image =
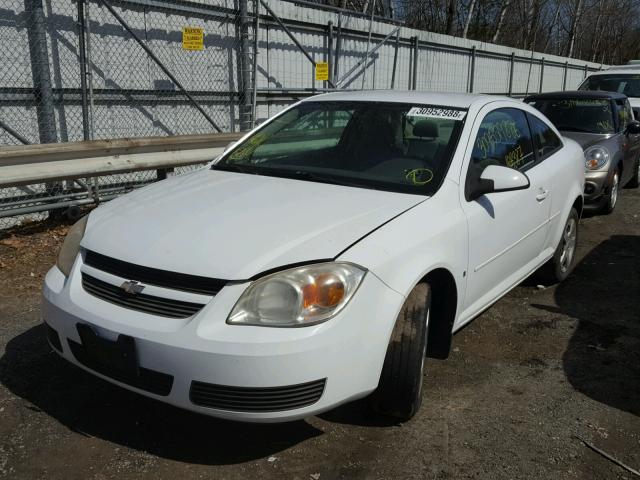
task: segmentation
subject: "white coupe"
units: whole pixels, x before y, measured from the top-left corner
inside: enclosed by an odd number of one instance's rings
[[[285,421],[313,415],[367,395],[376,411],[406,420],[420,407],[425,357],[447,358],[454,333],[537,269],[551,281],[562,281],[573,268],[579,218],[583,207],[584,153],[576,143],[563,137],[539,111],[510,98],[477,95],[371,91],[320,95],[299,102],[249,133],[204,169],[158,182],[100,206],[72,227],[44,284],[43,316],[51,345],[63,358],[102,378],[139,393],[190,410],[224,418],[254,422]]]

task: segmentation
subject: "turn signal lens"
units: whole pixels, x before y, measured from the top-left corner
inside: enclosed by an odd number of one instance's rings
[[[610,158],[609,151],[605,147],[599,146],[594,146],[585,150],[585,167],[589,170],[596,170],[601,168],[606,165]]]
[[[342,299],[345,293],[345,286],[337,275],[330,274],[324,274],[312,279],[312,282],[304,286],[302,290],[303,298],[303,304],[304,308],[309,308],[315,306],[327,308],[336,306]]]

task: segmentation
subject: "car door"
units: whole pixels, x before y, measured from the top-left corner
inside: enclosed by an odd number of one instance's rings
[[[620,134],[620,146],[623,157],[623,169],[621,181],[621,186],[624,186],[631,178],[637,168],[636,161],[640,153],[640,135],[633,135],[626,132],[627,125],[634,119],[632,110],[628,99],[616,99],[615,103],[618,120],[618,127]]]
[[[563,144],[560,138],[546,121],[531,112],[527,112],[527,117],[531,131],[536,155],[536,168],[540,171],[539,175],[547,176],[547,182],[551,187],[551,192],[558,191],[558,186],[569,184],[574,173],[573,168],[567,168],[567,163],[562,150]],[[566,221],[560,215],[566,199],[560,194],[552,195],[546,200],[549,205],[549,221],[548,234],[543,249],[554,251],[557,245],[551,244],[554,240],[552,233],[556,231],[560,223]],[[538,165],[544,162],[544,167]]]
[[[490,193],[469,202],[464,195],[461,201],[468,223],[469,249],[468,278],[462,321],[470,319],[530,273],[539,263],[547,235],[551,197],[551,175],[544,164],[537,163],[530,131],[525,112],[515,107],[497,108],[490,105],[479,113],[471,133],[472,148],[468,148],[462,179],[465,183],[474,175],[479,175],[486,166],[494,164],[515,168],[525,173],[530,181],[530,187],[524,190]]]

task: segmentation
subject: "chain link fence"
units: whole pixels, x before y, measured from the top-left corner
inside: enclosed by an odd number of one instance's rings
[[[243,13],[232,0],[209,1],[201,5],[191,2],[167,1],[81,0],[0,0],[0,41],[5,47],[0,52],[0,146],[122,138],[211,133],[240,130],[241,75],[251,75],[251,70],[242,68],[240,57],[241,33],[246,32],[246,42],[251,42],[248,26],[248,9]],[[42,220],[52,213],[76,215],[79,206],[98,203],[164,177],[164,172],[146,171],[0,189],[0,230],[31,220]],[[182,167],[175,174],[191,169]],[[246,26],[243,30],[242,13]]]
[[[245,0],[0,0],[0,114],[0,146],[106,139],[234,132],[247,129],[303,97],[330,90],[388,89],[494,93],[522,96],[529,93],[575,87],[596,65],[558,57],[544,59],[543,55],[405,28],[391,20],[303,1]],[[148,171],[0,189],[0,230],[27,220],[45,218],[51,211],[73,215],[78,206],[97,203],[163,177],[163,172]],[[326,63],[327,77],[316,76],[316,64]]]
[[[101,0],[1,0],[0,40],[5,47],[0,53],[0,116],[5,127],[0,129],[1,144],[45,143],[129,137],[207,133],[239,130],[237,108],[239,91],[240,13],[231,1],[217,1],[197,8],[188,2]],[[201,42],[183,46],[184,29],[202,30]]]

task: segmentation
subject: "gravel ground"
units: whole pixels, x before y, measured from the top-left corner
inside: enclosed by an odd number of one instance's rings
[[[0,238],[0,478],[108,479],[149,478],[290,478],[311,480],[339,478],[502,479],[611,479],[638,478],[586,447],[575,436],[580,436],[633,468],[640,469],[640,191],[624,190],[615,214],[582,219],[578,266],[572,276],[560,286],[540,289],[533,281],[525,282],[455,336],[453,353],[447,361],[428,361],[422,409],[413,421],[400,425],[382,421],[368,413],[361,400],[323,415],[284,425],[254,425],[225,422],[182,411],[114,387],[62,361],[47,347],[39,317],[40,286],[44,274],[52,263],[67,226],[37,225]]]

